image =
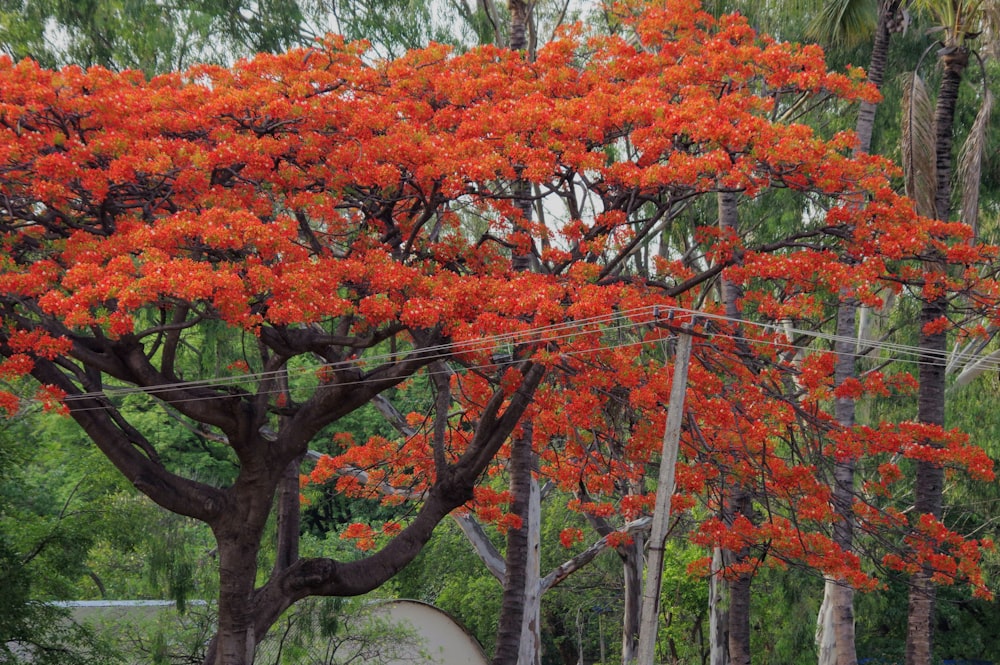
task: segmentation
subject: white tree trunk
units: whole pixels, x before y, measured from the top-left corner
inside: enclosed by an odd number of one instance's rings
[[[723,568],[722,550],[714,547],[711,568],[711,574],[709,580],[709,612],[710,654],[709,665],[729,665],[728,650],[728,611],[727,588],[719,573]]]
[[[836,637],[834,623],[835,611],[836,581],[827,576],[825,582],[823,599],[818,613],[815,639],[818,651],[818,665],[837,665],[837,658]]]
[[[541,499],[537,480],[533,475],[530,483],[528,513],[528,558],[525,579],[525,605],[518,661],[518,665],[541,665],[540,610],[542,591],[540,568]]]

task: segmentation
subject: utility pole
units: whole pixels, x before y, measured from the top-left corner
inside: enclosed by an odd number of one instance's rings
[[[692,343],[691,324],[687,324],[680,335],[676,355],[658,478],[657,493],[652,522],[640,619],[639,643],[637,653],[637,665],[652,665],[658,626],[659,603],[664,557],[664,548],[669,524],[671,499],[675,484],[675,469],[677,460]]]

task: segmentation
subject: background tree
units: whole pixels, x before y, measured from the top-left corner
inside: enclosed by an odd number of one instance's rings
[[[39,416],[25,413],[5,422],[0,430],[0,578],[4,591],[0,604],[0,663],[16,663],[31,657],[31,662],[81,665],[118,662],[110,646],[92,632],[69,621],[67,611],[45,602],[64,597],[80,577],[88,574],[88,554],[91,546],[101,535],[102,527],[115,526],[115,517],[104,502],[107,489],[94,479],[96,469],[92,458],[85,455],[80,459],[75,450],[64,450],[63,457],[50,456],[36,447],[31,439]]]
[[[970,42],[983,28],[987,8],[980,3],[950,1],[922,3],[922,8],[931,12],[940,23],[937,32],[941,36],[939,56],[943,71],[932,120],[934,165],[933,170],[933,188],[923,188],[933,192],[933,215],[940,220],[951,219],[954,119],[961,82],[972,55]],[[926,350],[927,357],[921,367],[918,415],[920,422],[941,427],[945,425],[945,401],[947,337],[940,324],[948,319],[949,305],[947,298],[936,289],[943,275],[925,287],[920,317],[921,329],[920,346]],[[917,572],[913,580],[909,599],[908,630],[906,658],[909,665],[928,665],[931,661],[933,624],[934,588],[930,581],[934,571],[928,566]],[[919,514],[930,514],[940,521],[942,515],[944,472],[942,467],[930,461],[917,463],[914,505]],[[979,174],[970,174],[977,183]]]

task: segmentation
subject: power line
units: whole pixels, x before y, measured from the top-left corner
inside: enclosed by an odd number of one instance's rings
[[[457,354],[491,351],[498,347],[529,343],[547,343],[588,335],[607,335],[621,330],[654,325],[673,320],[678,324],[682,320],[694,318],[759,329],[787,339],[783,342],[769,342],[720,330],[709,332],[710,336],[753,344],[769,343],[788,351],[814,351],[813,346],[786,341],[789,336],[809,338],[832,343],[858,344],[855,338],[795,327],[786,322],[767,323],[730,317],[720,314],[667,306],[647,305],[641,307],[469,340],[431,346],[406,352],[384,353],[307,367],[177,382],[149,387],[125,386],[69,395],[65,398],[66,402],[140,394],[156,396],[173,390],[195,388],[221,388],[248,382],[274,380],[286,372],[290,379],[331,370],[358,368],[369,364],[392,361],[417,352],[429,360],[452,358]],[[930,352],[920,347],[877,340],[860,342],[864,349],[849,355],[864,358],[872,348],[902,356],[889,362],[896,362],[907,359],[917,364],[939,364],[947,360],[948,353]],[[652,343],[656,340],[635,340],[621,343],[600,343],[592,348],[561,351],[562,355],[577,355]],[[382,379],[370,378],[336,383],[338,387],[368,384]],[[226,398],[225,394],[182,399],[186,402]],[[467,366],[467,369],[483,369],[511,363],[491,362],[484,364]],[[1000,369],[1000,360],[983,360],[983,367]],[[260,395],[281,393],[280,389],[254,393]],[[106,407],[89,407],[97,410]]]

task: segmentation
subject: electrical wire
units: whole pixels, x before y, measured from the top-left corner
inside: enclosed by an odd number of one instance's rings
[[[388,362],[417,352],[428,360],[447,359],[459,354],[493,351],[498,347],[530,343],[549,343],[587,335],[605,336],[621,330],[672,322],[674,326],[696,319],[754,328],[785,338],[787,341],[762,340],[719,330],[709,331],[708,336],[755,344],[767,343],[775,345],[785,352],[816,350],[811,345],[788,342],[787,337],[800,337],[832,343],[842,342],[863,347],[850,355],[864,358],[873,349],[890,352],[896,355],[890,362],[908,361],[917,364],[940,364],[948,358],[949,353],[931,352],[921,347],[877,340],[860,342],[855,338],[795,327],[786,322],[767,323],[730,317],[726,315],[668,306],[647,305],[642,307],[479,338],[431,346],[404,352],[384,353],[306,367],[178,382],[148,387],[124,386],[68,395],[64,401],[69,402],[141,394],[155,396],[175,390],[195,388],[219,388],[274,379],[287,372],[289,380],[306,375],[315,375],[326,370],[341,370]],[[620,343],[600,343],[591,348],[562,351],[562,355],[578,355],[619,348],[650,344],[653,340],[634,340]],[[354,381],[338,382],[337,387],[362,385],[384,380],[377,378],[362,378]],[[227,398],[225,394],[183,398],[174,402],[190,402]],[[513,363],[508,361],[466,366],[466,369],[487,369]],[[1000,368],[1000,359],[992,361],[984,359],[981,363],[986,369]],[[277,389],[258,391],[255,395],[279,394],[284,390]],[[95,406],[86,409],[102,409],[106,406]]]

